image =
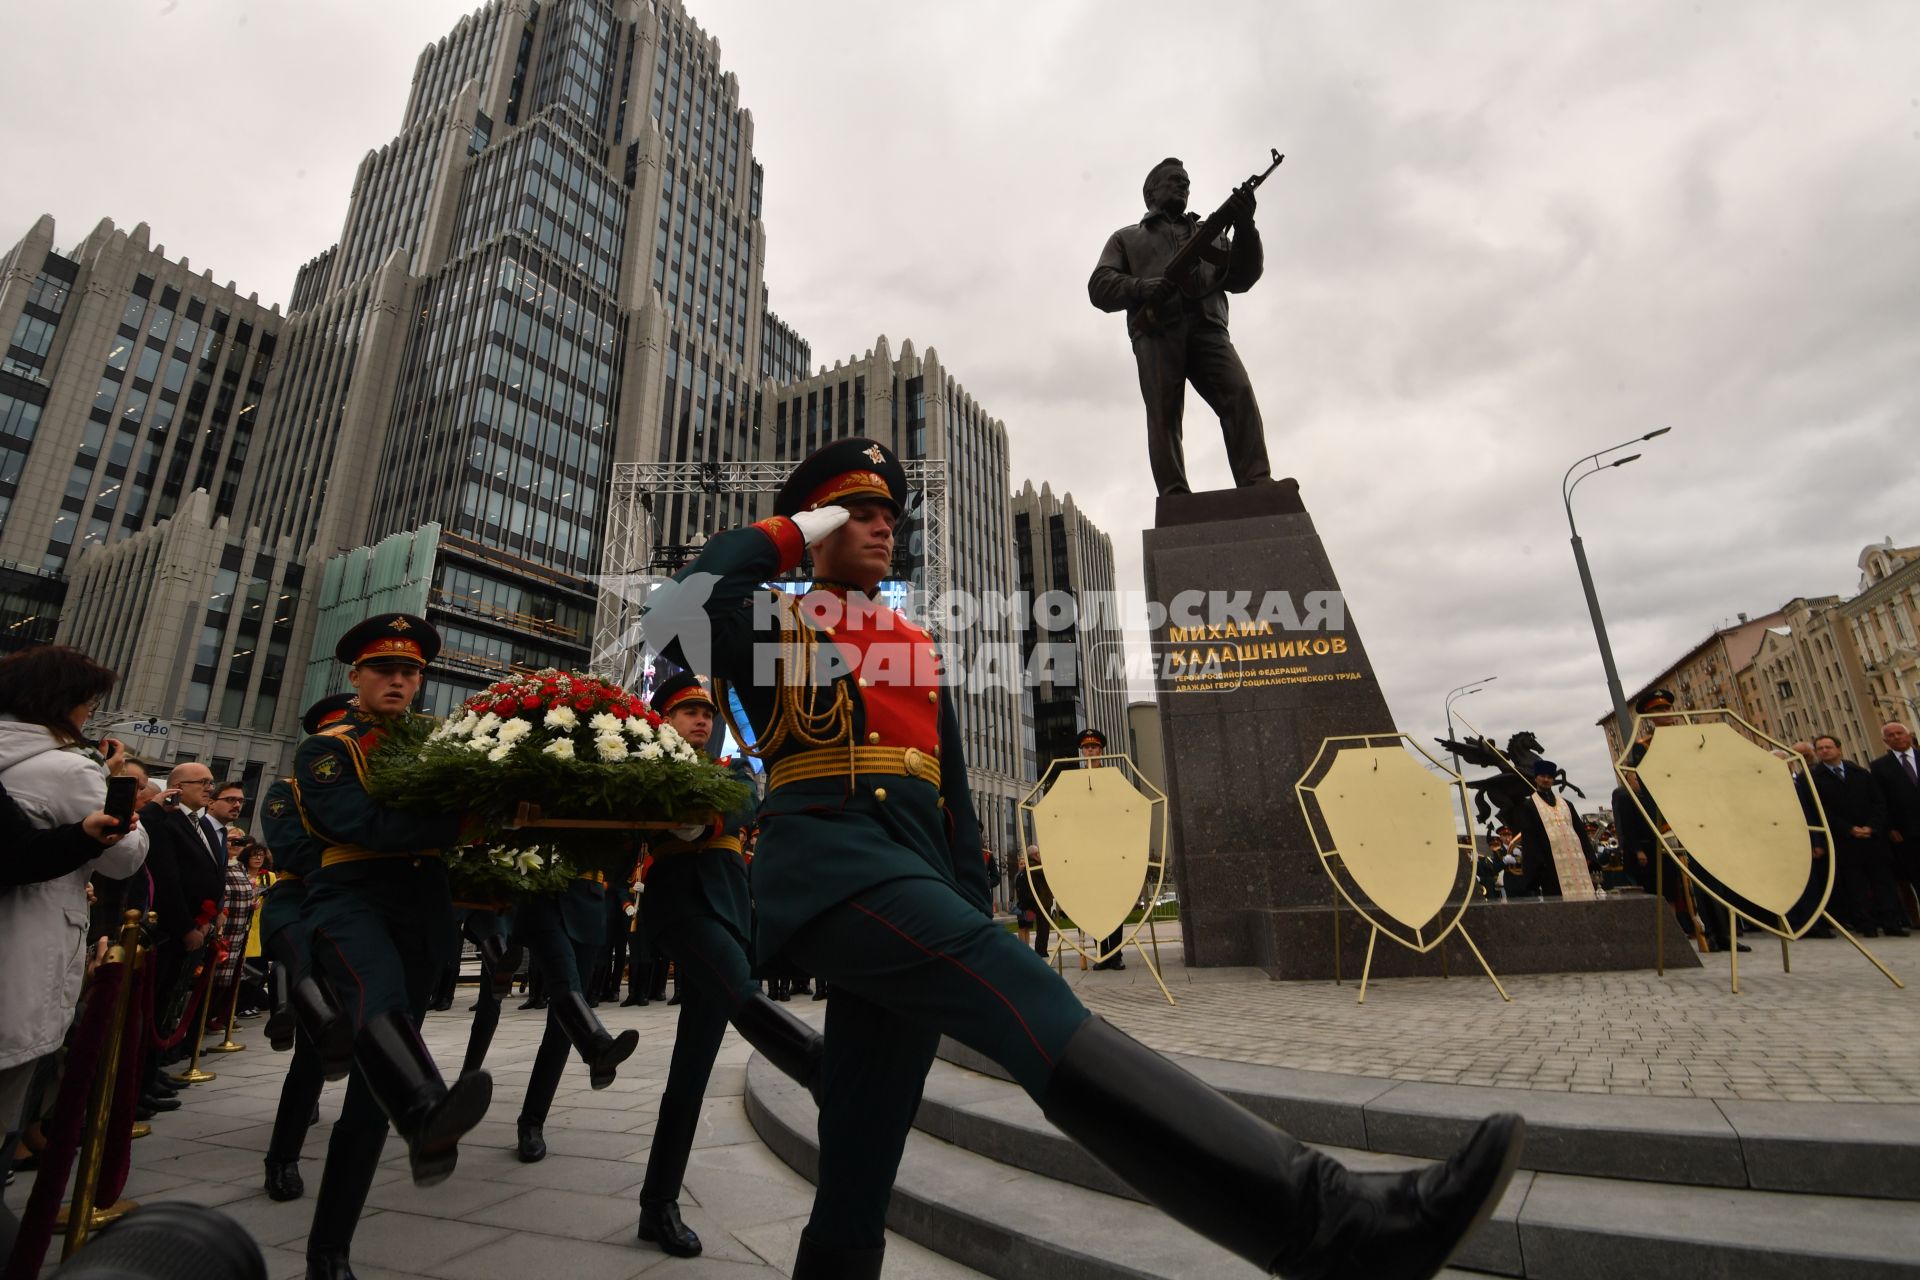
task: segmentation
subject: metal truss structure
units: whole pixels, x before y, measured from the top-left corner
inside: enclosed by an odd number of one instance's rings
[[[679,565],[684,556],[675,554],[671,566],[658,563],[663,552],[692,552],[695,548],[663,547],[660,537],[661,499],[679,495],[761,494],[777,492],[793,470],[793,462],[616,462],[610,490],[592,648],[592,668],[630,685],[636,684],[647,659],[640,640],[639,618],[649,589]],[[918,525],[909,531],[908,556],[915,566],[906,613],[933,630],[930,604],[945,597],[949,586],[947,460],[918,459],[901,462],[911,495],[906,519]]]

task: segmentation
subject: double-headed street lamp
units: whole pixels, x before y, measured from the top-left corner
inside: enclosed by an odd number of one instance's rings
[[[1572,547],[1595,633],[1622,744],[1627,743],[1632,723],[1605,628],[1591,573],[1571,507],[1572,492],[1581,481],[1605,470],[1622,466],[1638,459],[1642,454],[1634,453],[1618,459],[1602,461],[1608,455],[1638,443],[1651,440],[1669,432],[1671,427],[1663,427],[1581,458],[1570,466],[1563,477],[1562,494],[1570,531]],[[1575,472],[1588,464],[1592,467],[1576,476]]]

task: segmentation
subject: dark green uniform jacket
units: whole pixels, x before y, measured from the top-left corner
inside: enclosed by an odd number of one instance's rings
[[[260,931],[263,943],[297,919],[306,893],[305,879],[319,869],[323,847],[306,828],[301,819],[298,794],[290,779],[280,778],[270,784],[263,799],[260,832],[273,858],[276,880],[267,893],[261,909]]]
[[[690,843],[670,839],[651,843],[652,860],[640,899],[643,927],[656,938],[674,921],[693,915],[711,915],[725,924],[745,948],[752,940],[752,908],[747,867],[739,845],[754,819],[756,804],[750,791],[748,800],[722,817],[717,832]],[[743,756],[726,762],[737,779],[751,787],[753,778],[750,762]],[[724,847],[714,847],[713,836],[725,837]]]
[[[862,746],[919,750],[937,756],[939,782],[892,772],[826,776],[770,787],[759,811],[760,830],[752,873],[757,960],[763,966],[776,957],[793,933],[819,913],[874,885],[917,876],[945,881],[985,913],[991,907],[978,823],[971,800],[958,726],[947,690],[917,677],[862,685],[864,677],[844,673],[801,693],[816,714],[830,707],[841,689],[851,704],[850,726],[836,738],[838,751],[848,751],[847,735]],[[796,627],[810,628],[822,648],[838,648],[858,672],[876,669],[858,660],[873,643],[892,644],[911,671],[932,657],[930,639],[891,609],[883,627],[847,620],[872,608],[856,595],[846,614],[827,608],[839,625],[813,621],[806,601],[777,608],[764,584],[790,573],[799,564],[803,540],[791,521],[776,517],[714,536],[700,556],[648,602],[648,633],[662,638],[668,658],[731,683],[760,744],[778,740],[786,715],[776,716],[778,686],[756,684],[756,646],[775,646]],[[820,749],[788,740],[765,757],[772,771],[795,754]],[[698,654],[703,631],[711,640],[709,656]]]

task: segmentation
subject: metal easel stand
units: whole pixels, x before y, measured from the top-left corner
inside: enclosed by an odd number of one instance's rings
[[[1511,1003],[1511,997],[1501,984],[1463,924],[1457,924],[1454,929],[1470,949],[1504,1002]],[[1375,926],[1370,929],[1367,949],[1356,1004],[1364,1004],[1375,943],[1382,930]],[[1444,966],[1444,934],[1442,939],[1434,944],[1441,952]]]

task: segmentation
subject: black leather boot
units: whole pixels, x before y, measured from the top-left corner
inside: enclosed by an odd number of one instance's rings
[[[543,1135],[543,1121],[521,1117],[517,1122],[516,1156],[521,1163],[533,1163],[542,1160],[548,1152]]]
[[[344,1078],[351,1070],[355,1047],[352,1025],[327,988],[310,974],[292,985],[289,1001],[302,1028],[319,1052],[324,1080],[335,1081]]]
[[[1525,1125],[1518,1115],[1492,1116],[1452,1159],[1417,1172],[1359,1175],[1266,1123],[1096,1016],[1090,1018],[1073,1034],[1048,1083],[1043,1109],[1048,1119],[1170,1216],[1272,1274],[1295,1280],[1424,1280],[1438,1271],[1464,1238],[1488,1216],[1517,1166]]]
[[[271,991],[272,1011],[264,1025],[271,1048],[277,1052],[287,1052],[293,1048],[296,1024],[295,1012],[291,1000],[291,980],[289,967],[283,963],[274,963],[271,969]]]
[[[385,1125],[374,1128],[353,1128],[337,1123],[330,1137],[306,1247],[308,1280],[354,1280],[348,1258],[351,1242],[373,1180],[387,1136]]]
[[[554,996],[551,1008],[567,1037],[589,1068],[591,1089],[605,1089],[614,1080],[617,1066],[629,1057],[637,1046],[638,1032],[630,1028],[616,1037],[610,1034],[579,993],[569,991]]]
[[[517,970],[523,955],[523,949],[517,945],[509,946],[503,937],[497,934],[476,940],[475,944],[484,980],[491,980],[501,974],[511,974]]]
[[[819,1102],[820,1070],[824,1055],[824,1037],[811,1026],[757,991],[743,1001],[734,1014],[733,1023],[744,1039],[783,1073],[803,1085]]]
[[[298,1159],[282,1161],[269,1158],[264,1161],[265,1174],[264,1187],[270,1199],[281,1202],[299,1199],[304,1193],[304,1182],[300,1171]]]
[[[884,1256],[884,1245],[871,1249],[839,1249],[819,1244],[803,1231],[791,1280],[879,1280]]]
[[[392,1010],[368,1021],[357,1040],[356,1057],[372,1093],[408,1146],[414,1183],[423,1187],[438,1184],[451,1174],[457,1162],[457,1140],[485,1117],[492,1093],[491,1078],[484,1070],[461,1076],[449,1090],[415,1029],[402,1013]]]
[[[658,1245],[666,1254],[678,1257],[695,1257],[702,1252],[703,1246],[697,1234],[682,1221],[677,1202],[671,1201],[650,1205],[644,1199],[641,1203],[637,1239]]]

